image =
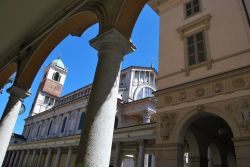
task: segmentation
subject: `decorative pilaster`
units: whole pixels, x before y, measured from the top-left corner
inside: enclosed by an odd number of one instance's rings
[[[7,90],[8,92],[9,94],[10,92],[9,100],[6,106],[3,114],[0,121],[0,140],[1,138],[0,147],[0,165],[1,167],[7,150],[7,149],[16,121],[22,104],[22,100],[31,94],[27,91],[22,89],[15,86],[13,86]]]
[[[111,29],[101,34],[94,39],[90,41],[91,45],[98,50],[98,57],[99,57],[95,75],[91,93],[87,109],[86,116],[86,120],[84,128],[82,132],[79,149],[76,167],[108,167],[109,165],[111,150],[115,117],[116,113],[120,71],[120,65],[124,55],[130,53],[135,48],[133,44],[115,29]]]

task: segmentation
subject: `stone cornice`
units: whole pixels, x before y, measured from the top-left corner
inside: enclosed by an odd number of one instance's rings
[[[79,144],[80,139],[80,135],[71,135],[73,136],[62,137],[58,137],[44,140],[32,141],[25,142],[17,144],[10,144],[8,150],[16,150],[33,149],[50,148],[63,147],[74,146],[78,146]],[[147,124],[129,127],[122,128],[118,129],[115,129],[114,132],[113,142],[118,141],[137,141],[140,139],[155,139],[155,123],[150,123],[152,124]]]

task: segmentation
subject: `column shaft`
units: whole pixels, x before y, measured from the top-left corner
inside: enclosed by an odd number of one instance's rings
[[[39,164],[41,164],[41,160],[43,152],[43,150],[41,149],[39,154],[38,161],[37,160],[38,167],[42,166]]]
[[[17,151],[13,164],[14,167],[18,166],[17,165],[17,162],[19,158],[20,152],[21,151]]]
[[[144,157],[145,153],[144,148],[144,141],[140,141],[139,146],[138,161],[138,167],[144,167]]]
[[[120,148],[120,142],[117,142],[116,145],[115,158],[114,163],[114,167],[121,167],[121,160],[120,151],[121,153]]]
[[[91,93],[88,105],[85,124],[84,128],[82,132],[77,160],[77,167],[85,166],[96,167],[108,167],[109,165],[111,150],[115,118],[117,106],[117,101],[119,84],[120,66],[122,60],[124,55],[128,52],[128,49],[131,49],[132,45],[129,41],[118,32],[113,29],[98,36],[98,37],[91,41],[92,46],[98,49],[98,54],[99,58],[97,66]]]
[[[30,151],[31,150],[27,150],[23,164],[24,167],[26,167],[28,164],[28,162]]]
[[[44,166],[45,167],[49,167],[49,166],[51,159],[52,149],[49,148],[46,159]]]
[[[8,165],[8,167],[12,167],[12,166],[16,152],[17,151],[13,151],[10,161]]]
[[[3,165],[4,167],[8,166],[9,162],[13,152],[12,151],[8,151],[8,154],[6,159]]]
[[[67,157],[66,163],[65,167],[70,167],[71,158],[72,152],[72,147],[69,147]]]
[[[24,156],[24,152],[26,151],[22,150],[21,153],[21,155],[17,165],[17,167],[22,167],[22,165],[21,165],[23,161]]]
[[[0,121],[0,140],[1,138],[0,147],[0,166],[2,166],[3,160],[5,156],[13,130],[22,104],[22,99],[28,96],[29,94],[28,92],[24,90],[14,86],[13,86],[7,91],[11,94],[10,95],[8,102],[6,106],[3,114]]]
[[[60,162],[61,152],[61,148],[58,148],[57,151],[56,159],[55,162],[54,167],[58,167]]]
[[[36,150],[33,150],[33,152],[32,157],[30,162],[30,166],[33,166],[35,162],[34,163],[35,159]]]

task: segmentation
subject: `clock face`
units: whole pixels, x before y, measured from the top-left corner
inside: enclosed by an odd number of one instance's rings
[[[41,87],[42,91],[43,91],[50,94],[55,96],[58,97],[61,95],[62,87],[62,85],[57,82],[50,80],[45,80],[43,86],[42,84],[42,89]]]

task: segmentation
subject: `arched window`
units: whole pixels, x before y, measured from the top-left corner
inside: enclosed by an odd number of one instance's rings
[[[118,117],[116,115],[115,120],[114,128],[117,128],[118,126]]]
[[[52,79],[59,82],[60,80],[60,74],[57,72],[55,72],[52,77]]]
[[[65,117],[63,121],[62,128],[61,129],[61,133],[65,132],[64,131],[67,119],[67,117]]]
[[[154,90],[148,87],[144,87],[142,88],[141,89],[138,93],[136,97],[136,100],[142,99],[147,97],[151,97],[154,95],[152,93],[153,91]]]
[[[78,127],[78,130],[83,129],[84,125],[85,116],[85,112],[84,111],[81,115],[80,120]]]
[[[52,124],[52,121],[51,121],[47,132],[47,137],[50,133]]]

